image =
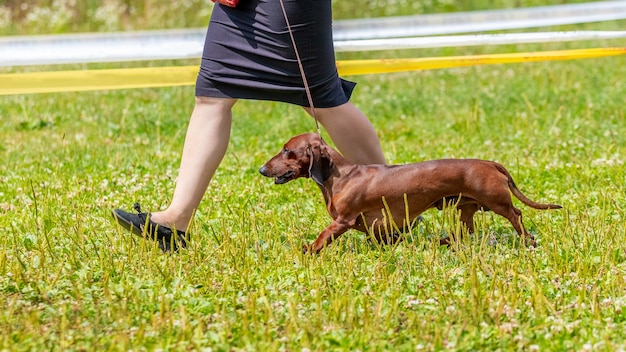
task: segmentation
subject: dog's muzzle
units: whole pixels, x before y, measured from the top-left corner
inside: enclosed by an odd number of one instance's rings
[[[274,179],[275,184],[283,184],[288,182],[293,179],[295,172],[296,171],[290,170],[285,173],[281,175],[276,176],[270,175],[267,168],[264,164],[259,170],[259,171],[263,176],[268,177],[273,177]]]
[[[279,176],[275,178],[275,184],[283,184],[288,182],[293,179],[293,177],[295,173],[293,170],[290,170],[284,174]]]

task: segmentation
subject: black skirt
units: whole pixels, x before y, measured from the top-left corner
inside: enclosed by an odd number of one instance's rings
[[[201,65],[196,84],[196,96],[280,101],[303,106],[309,106],[300,71],[279,0],[241,0],[236,9],[217,4],[213,10],[206,37]],[[283,0],[313,99],[314,106],[321,108],[334,107],[347,103],[356,83],[338,78],[332,35],[332,17],[331,0]]]

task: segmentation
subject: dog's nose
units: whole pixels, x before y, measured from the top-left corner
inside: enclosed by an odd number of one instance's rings
[[[263,165],[259,170],[259,171],[263,176],[267,176],[266,171],[267,173],[267,170],[266,165]]]

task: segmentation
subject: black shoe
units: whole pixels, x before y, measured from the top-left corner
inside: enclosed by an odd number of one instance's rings
[[[137,214],[130,213],[119,209],[114,209],[112,212],[113,217],[120,225],[134,234],[147,239],[157,241],[160,249],[165,252],[173,251],[177,251],[179,247],[186,248],[186,232],[176,230],[176,235],[174,238],[172,229],[165,226],[154,223],[150,218],[150,213],[142,213],[139,203],[135,203],[133,207],[137,212]]]

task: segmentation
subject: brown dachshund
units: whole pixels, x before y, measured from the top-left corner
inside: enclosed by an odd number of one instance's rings
[[[325,143],[317,133],[306,133],[291,138],[279,153],[261,167],[260,174],[274,178],[277,185],[302,177],[312,178],[322,191],[328,212],[334,221],[320,233],[315,242],[305,247],[305,251],[318,252],[349,229],[372,233],[378,240],[384,240],[386,236],[410,228],[422,212],[433,207],[441,209],[445,202],[455,204],[460,213],[460,220],[470,233],[474,231],[473,216],[477,210],[490,210],[508,219],[519,235],[532,246],[537,246],[533,235],[527,232],[522,222],[522,213],[512,203],[511,192],[526,205],[538,209],[559,209],[561,205],[536,203],[519,191],[508,171],[496,162],[473,159],[442,159],[404,165],[354,165]],[[440,240],[440,245],[450,245],[450,237]]]

